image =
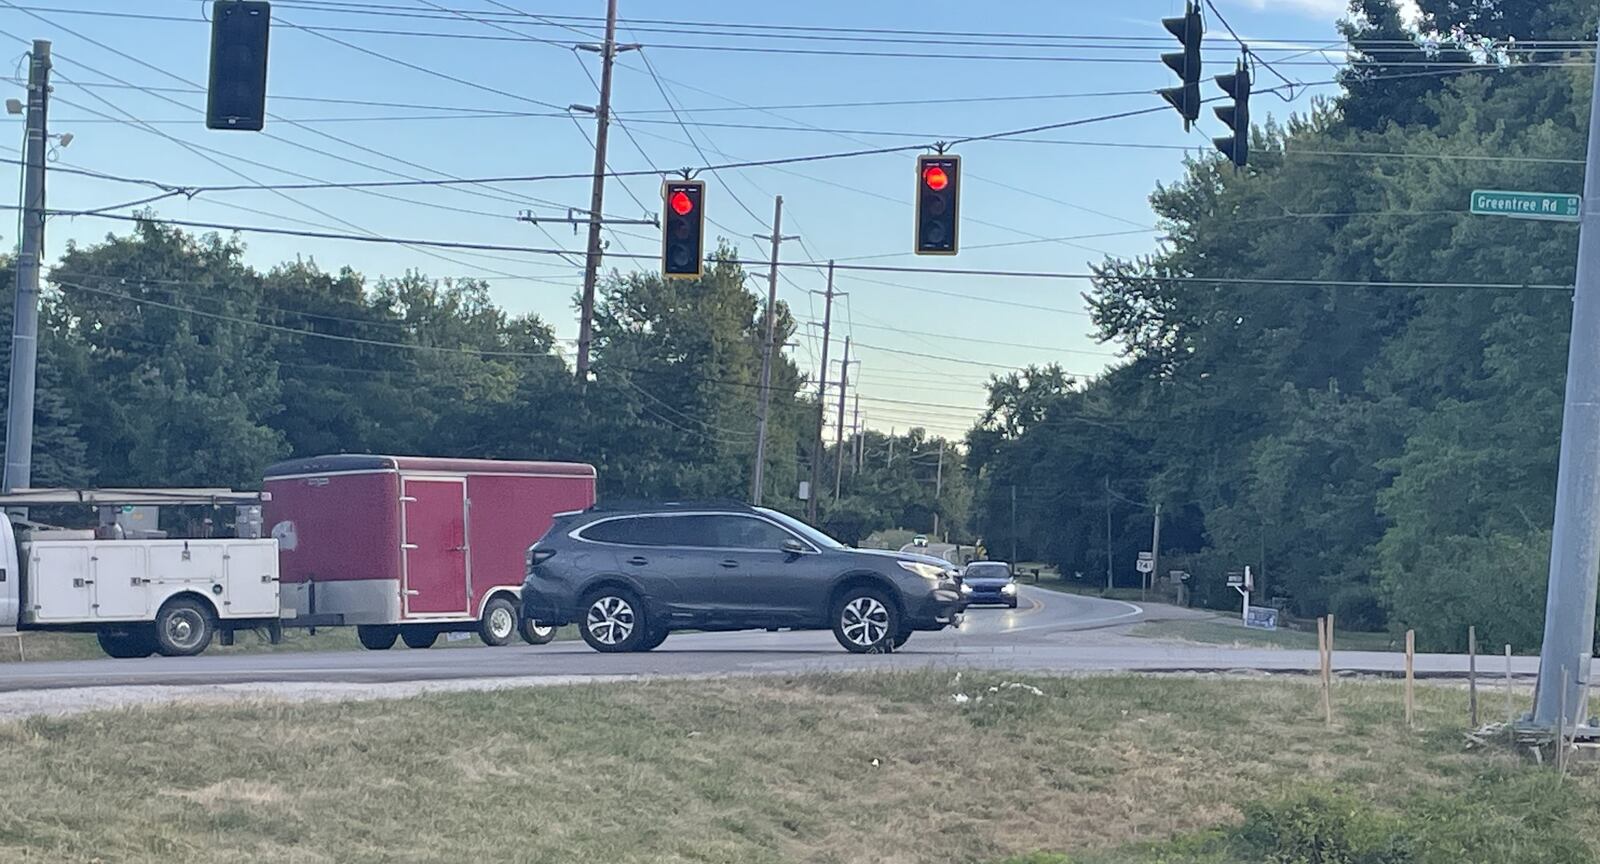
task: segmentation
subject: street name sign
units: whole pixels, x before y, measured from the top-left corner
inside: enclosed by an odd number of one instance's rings
[[[1562,194],[1488,190],[1474,190],[1471,195],[1470,212],[1476,215],[1494,215],[1521,218],[1577,222],[1581,219],[1582,203],[1581,196]]]

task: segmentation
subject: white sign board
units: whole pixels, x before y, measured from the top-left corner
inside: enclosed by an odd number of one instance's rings
[[[1154,562],[1146,559],[1142,559],[1136,562],[1136,568],[1137,572],[1148,574],[1154,572]]]

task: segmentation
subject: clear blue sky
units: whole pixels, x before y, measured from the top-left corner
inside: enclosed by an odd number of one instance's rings
[[[0,0],[0,30],[16,70],[28,39],[50,38],[57,57],[51,132],[74,134],[61,164],[190,185],[243,182],[169,138],[218,151],[254,181],[359,180],[587,172],[594,118],[486,116],[455,109],[527,113],[596,101],[597,56],[570,50],[581,35],[534,22],[519,23],[489,0],[291,0],[274,4],[274,20],[310,27],[380,28],[495,38],[469,39],[340,32],[330,34],[374,53],[368,54],[283,25],[272,31],[268,136],[205,130],[203,95],[183,91],[207,80],[209,30],[196,0]],[[1159,105],[1154,94],[1000,101],[997,97],[1155,90],[1173,79],[1157,57],[1164,44],[1115,50],[1077,39],[1065,48],[933,47],[653,32],[623,25],[618,38],[639,43],[711,161],[764,159],[975,135]],[[1106,253],[1132,255],[1154,249],[1153,232],[981,249],[981,245],[1148,229],[1150,190],[1181,174],[1182,147],[1201,148],[1223,128],[1206,110],[1198,132],[1186,134],[1171,111],[1035,135],[1056,143],[983,142],[964,145],[963,254],[952,260],[911,256],[912,153],[709,174],[708,211],[745,256],[762,258],[775,193],[785,196],[784,232],[803,234],[805,244],[786,243],[783,259],[876,257],[874,263],[1083,272]],[[1091,336],[1079,280],[1009,280],[930,275],[840,273],[836,336],[858,339],[863,413],[875,428],[922,426],[951,435],[965,430],[983,399],[982,384],[994,370],[1052,361],[1091,375],[1113,359]],[[588,201],[588,181],[559,181],[482,188],[389,190],[404,202],[348,190],[232,193],[156,204],[161,216],[217,222],[370,231],[392,236],[552,246],[540,229],[512,218],[523,208],[554,216]],[[621,0],[622,17],[718,22],[1165,38],[1158,19],[1182,12],[1178,0],[1029,0],[780,4],[705,0],[692,4]],[[548,256],[421,251],[408,247],[247,235],[250,261],[260,267],[302,255],[331,270],[347,264],[371,276],[418,269],[434,276],[485,276],[508,311],[537,311],[564,339],[575,337],[579,267]],[[625,54],[616,75],[613,107],[655,166],[702,165],[638,54]],[[1218,0],[1222,12],[1247,39],[1334,42],[1342,0]],[[962,52],[1120,58],[1135,62],[1035,62],[858,57],[698,50],[683,45]],[[52,208],[94,208],[140,197],[138,188],[56,174],[49,186]],[[608,184],[606,213],[631,217],[659,207],[659,181],[636,178]],[[801,319],[821,320],[821,273],[794,267],[779,292]],[[54,220],[49,229],[49,255],[128,226],[92,219]],[[604,0],[503,0],[510,7],[542,15],[603,16]],[[981,99],[945,105],[743,110],[747,107],[944,97]],[[656,229],[631,225],[609,236],[612,251],[653,254],[658,248]],[[610,164],[619,172],[650,167],[626,134],[613,126]],[[1335,71],[1310,54],[1280,69],[1303,82],[1328,81]],[[1310,106],[1259,95],[1252,103],[1257,122]],[[793,352],[802,368],[816,369],[817,333],[805,327]],[[308,96],[416,104],[416,109],[327,104],[289,99]],[[771,131],[696,124],[819,125],[854,132]],[[574,250],[584,245],[568,226],[549,226],[554,242]],[[496,16],[502,27],[446,16],[440,7]],[[1206,57],[1222,71],[1234,55],[1218,41]],[[988,298],[1069,310],[1072,315],[966,299]],[[82,85],[115,79],[171,93]],[[504,93],[455,82],[384,59],[393,58]],[[84,11],[168,16],[184,20],[129,20]],[[966,364],[890,353],[885,348],[962,358]],[[20,118],[4,117],[16,150],[20,152]],[[347,11],[356,4],[381,5],[386,16]],[[880,400],[919,401],[973,409],[921,407]],[[506,29],[562,44],[514,40]],[[924,293],[884,282],[967,296]]]

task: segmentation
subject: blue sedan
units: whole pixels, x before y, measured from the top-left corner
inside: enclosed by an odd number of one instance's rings
[[[963,574],[963,582],[972,589],[968,605],[990,604],[1007,606],[1014,609],[1018,606],[1018,590],[1010,565],[1004,562],[978,561],[968,565]]]

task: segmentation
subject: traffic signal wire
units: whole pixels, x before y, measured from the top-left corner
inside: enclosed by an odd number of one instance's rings
[[[1254,59],[1288,86],[1288,93],[1274,92],[1279,98],[1286,102],[1292,102],[1295,97],[1295,88],[1305,86],[1300,82],[1292,81],[1274,68],[1271,63],[1250,48],[1234,29],[1212,0],[1204,0],[1205,5],[1223,26],[1245,55]]]
[[[45,214],[52,217],[82,217],[157,224],[206,230],[231,231],[371,243],[561,256],[577,254],[572,250],[471,242],[388,237],[368,234],[351,234],[185,220],[73,210],[50,209]],[[1536,291],[1572,292],[1572,284],[1421,281],[1368,281],[1303,278],[1208,277],[1175,275],[1137,275],[1117,274],[1115,280],[1154,283],[1324,288],[1442,290]],[[1060,272],[942,267],[920,267],[835,263],[836,270],[998,278],[1091,281],[1105,277],[1095,272]],[[779,267],[801,267],[815,270],[828,268],[828,261],[779,261]],[[771,262],[737,258],[709,259],[747,267],[769,266]],[[621,253],[609,257],[639,260],[656,260],[656,255]],[[17,205],[0,205],[0,211],[20,210]],[[980,299],[969,295],[954,295],[969,300]]]

